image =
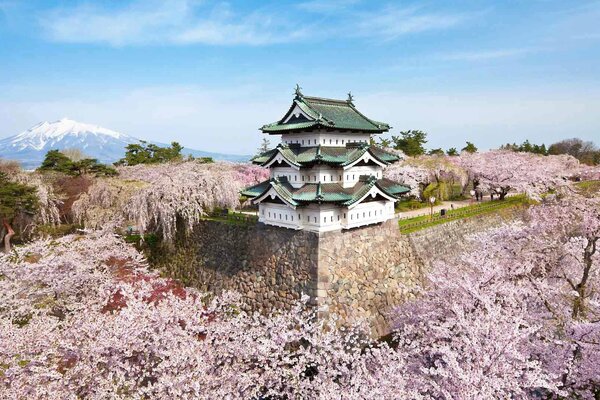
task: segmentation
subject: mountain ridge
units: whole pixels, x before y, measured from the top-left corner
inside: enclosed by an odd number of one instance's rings
[[[80,122],[67,118],[63,118],[53,122],[43,121],[16,135],[0,139],[0,158],[19,161],[25,169],[32,169],[38,167],[43,160],[48,150],[58,149],[77,148],[87,156],[98,159],[100,162],[110,164],[122,158],[125,153],[125,148],[128,144],[140,142],[144,140],[129,135],[96,125]],[[241,162],[248,161],[251,156],[227,154],[184,148],[182,152],[184,156],[191,155],[195,157],[211,157],[216,160],[235,162]],[[149,141],[144,141],[160,146],[168,146],[168,144]]]

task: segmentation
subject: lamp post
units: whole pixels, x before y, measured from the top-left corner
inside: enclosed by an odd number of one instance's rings
[[[472,205],[474,201],[474,197],[476,193],[475,190],[471,189],[473,190],[470,190],[471,199],[471,203]]]
[[[433,208],[436,198],[433,196],[432,195],[429,199],[430,205],[430,220],[434,219],[433,218]]]

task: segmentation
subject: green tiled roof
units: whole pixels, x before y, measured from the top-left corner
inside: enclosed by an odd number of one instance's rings
[[[349,206],[356,202],[369,192],[373,186],[377,186],[380,190],[389,196],[395,198],[402,194],[409,192],[410,188],[385,179],[378,180],[372,176],[361,176],[359,180],[353,187],[345,188],[339,183],[308,183],[299,188],[295,188],[291,185],[286,177],[282,177],[271,179],[241,191],[244,196],[256,198],[261,196],[273,188],[281,198],[292,205],[297,206],[312,203],[332,203]]]
[[[295,145],[280,144],[277,148],[270,150],[255,157],[251,161],[256,164],[263,165],[267,164],[280,153],[286,161],[291,165],[298,166],[309,166],[315,164],[326,164],[336,166],[345,166],[351,164],[368,152],[376,159],[385,164],[392,163],[399,160],[399,156],[387,152],[376,146],[371,146],[365,143],[357,144],[352,143],[344,147],[315,146],[313,147],[302,147]]]
[[[344,130],[359,132],[378,133],[386,132],[391,128],[388,124],[370,119],[357,110],[353,103],[351,97],[347,100],[339,100],[305,96],[298,91],[289,110],[281,120],[270,124],[265,125],[260,129],[266,133],[279,134],[289,132],[320,128]],[[297,105],[309,118],[302,116],[302,118],[290,118],[286,123],[285,121]]]

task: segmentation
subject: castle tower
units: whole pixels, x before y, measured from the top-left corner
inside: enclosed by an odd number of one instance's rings
[[[383,178],[382,173],[383,167],[399,160],[398,156],[371,144],[371,135],[387,132],[391,127],[387,124],[369,119],[355,108],[351,94],[346,101],[304,96],[297,86],[294,100],[288,111],[279,121],[261,127],[263,133],[281,136],[281,143],[275,148],[253,158],[252,162],[271,169],[270,179],[257,185],[245,189],[242,194],[252,199],[253,204],[259,204],[259,221],[266,224],[298,230],[321,232],[349,229],[383,222],[394,217],[394,204],[401,195],[409,192],[409,188]]]

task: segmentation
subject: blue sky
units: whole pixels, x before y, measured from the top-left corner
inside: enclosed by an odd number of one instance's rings
[[[417,128],[429,133],[428,147],[461,147],[466,139],[483,148],[492,148],[506,142],[529,140],[548,143],[574,135],[600,144],[600,1],[407,1],[385,2],[358,0],[219,2],[196,0],[72,1],[0,0],[0,137],[14,135],[40,121],[67,117],[117,130],[145,139],[165,142],[175,140],[190,148],[241,154],[253,153],[262,137],[257,128],[278,119],[288,108],[296,82],[301,85],[305,94],[344,99],[351,89],[357,106],[372,118],[390,123],[394,132]]]

